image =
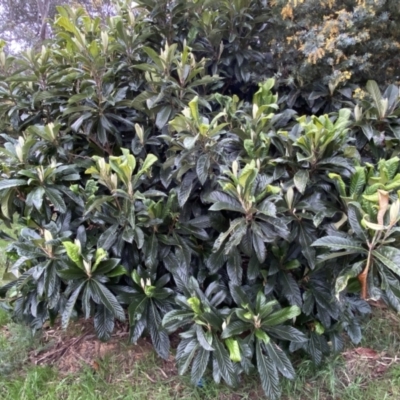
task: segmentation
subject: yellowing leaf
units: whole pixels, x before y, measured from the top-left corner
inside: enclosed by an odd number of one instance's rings
[[[68,257],[79,267],[83,269],[83,263],[82,258],[80,254],[80,246],[74,243],[70,242],[63,242],[63,245],[66,250]]]
[[[201,303],[199,299],[195,297],[192,297],[187,300],[187,301],[192,310],[197,314],[200,314],[201,312]]]
[[[382,190],[378,190],[378,199],[379,209],[377,217],[378,224],[380,225],[384,225],[384,217],[388,208],[389,204],[389,193],[385,191]]]
[[[229,351],[230,355],[230,359],[235,362],[240,362],[241,360],[241,355],[239,346],[238,341],[232,338],[229,338],[225,340],[225,343]]]

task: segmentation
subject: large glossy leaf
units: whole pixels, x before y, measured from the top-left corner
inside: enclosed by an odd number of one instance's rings
[[[85,271],[75,265],[71,263],[71,264],[66,267],[67,268],[57,269],[57,274],[63,279],[67,280],[71,280],[84,278],[88,277]]]
[[[210,158],[208,154],[202,154],[197,161],[196,168],[196,172],[199,180],[202,185],[205,183],[208,177],[208,171],[210,167]]]
[[[200,380],[203,376],[207,367],[210,356],[210,352],[206,350],[203,348],[199,348],[196,355],[193,360],[192,368],[191,373],[191,378],[192,384],[197,385],[200,381]]]
[[[302,305],[302,301],[300,289],[298,284],[291,274],[283,272],[279,274],[279,281],[281,285],[282,290],[281,292],[284,297],[286,297],[289,302],[289,304],[294,305],[301,307]]]
[[[146,318],[144,315],[139,321],[138,320],[130,331],[130,339],[131,343],[136,344],[138,340],[142,335],[147,325],[146,324]]]
[[[116,241],[117,237],[116,233],[118,229],[118,225],[117,224],[113,224],[107,229],[103,232],[99,238],[98,243],[97,243],[99,247],[104,249],[104,250],[108,251]]]
[[[75,304],[79,295],[80,294],[82,289],[85,284],[85,282],[81,282],[75,289],[71,295],[70,296],[65,306],[65,308],[62,314],[62,326],[65,330],[69,322],[70,318],[75,306]]]
[[[213,353],[213,356],[216,361],[216,366],[217,364],[218,371],[222,377],[229,386],[237,386],[237,379],[235,370],[232,362],[226,349],[222,343],[220,342],[218,338],[214,338],[213,343],[215,350]]]
[[[156,124],[159,129],[161,129],[167,124],[172,111],[172,108],[169,106],[164,106],[166,107],[162,107],[160,111],[157,114],[156,120]]]
[[[239,212],[243,213],[244,212],[243,208],[239,202],[235,199],[228,195],[222,192],[216,191],[211,194],[209,198],[214,203],[210,208],[209,210],[217,211],[220,210],[227,210]]]
[[[146,258],[145,259],[146,266],[149,268],[152,268],[156,266],[158,261],[157,259],[158,249],[158,242],[157,238],[155,234],[152,234],[150,237],[145,240],[143,251]]]
[[[258,211],[265,215],[273,217],[277,216],[276,215],[277,209],[276,211],[276,206],[274,203],[267,199],[264,199],[257,207]]]
[[[400,277],[400,250],[396,248],[388,246],[384,246],[372,252],[373,256],[377,258],[380,262],[392,271],[398,276]]]
[[[214,243],[213,247],[213,251],[215,252],[219,251],[220,248],[224,242],[230,235],[233,232],[239,227],[240,228],[241,227],[240,233],[242,233],[244,228],[245,228],[245,222],[243,218],[237,218],[231,222],[229,228],[226,232],[222,232]],[[224,253],[226,254],[225,250]]]
[[[163,328],[161,323],[162,319],[158,310],[154,302],[150,300],[148,308],[147,324],[150,335],[154,348],[159,356],[164,359],[168,359],[169,353],[170,344],[169,337],[165,329]]]
[[[211,273],[215,273],[221,268],[222,268],[227,258],[223,251],[223,247],[217,251],[213,253],[210,254],[206,260],[206,264]]]
[[[285,340],[293,342],[297,342],[301,343],[306,341],[308,340],[305,334],[295,328],[294,328],[290,326],[281,325],[279,326],[271,327],[267,329],[268,334],[281,340]]]
[[[27,184],[27,181],[22,179],[4,179],[0,181],[0,190],[21,186],[23,186]]]
[[[96,268],[97,269],[92,269],[96,274],[109,276],[109,273],[114,270],[118,265],[119,267],[120,260],[118,259],[109,259],[107,260],[101,261]]]
[[[193,186],[193,179],[191,175],[187,175],[183,180],[179,188],[178,193],[178,198],[179,204],[182,208],[188,200],[192,190]]]
[[[234,285],[241,285],[242,281],[243,273],[242,263],[242,259],[238,251],[236,249],[229,257],[227,261],[227,272],[229,277],[231,281]]]
[[[257,339],[256,343],[255,348],[258,373],[260,377],[262,387],[266,395],[270,399],[276,399],[280,396],[280,392],[279,381],[277,370],[272,360],[265,356],[263,353],[260,342]]]
[[[266,247],[262,239],[258,235],[254,233],[252,236],[252,241],[254,250],[259,262],[262,263],[266,260],[267,253]]]
[[[377,108],[379,117],[383,118],[385,114],[386,110],[386,109],[382,103],[382,96],[380,90],[376,81],[370,80],[366,83],[366,87],[368,91],[374,100],[375,106]]]
[[[46,187],[45,190],[46,195],[56,210],[64,214],[67,210],[65,202],[60,192],[56,189],[48,187]]]
[[[45,192],[44,188],[40,186],[29,193],[26,200],[26,204],[32,207],[33,206],[38,210],[40,210],[42,206],[43,202],[43,197],[45,193]]]
[[[347,217],[352,229],[358,238],[365,242],[366,242],[367,238],[366,232],[363,228],[360,223],[362,219],[361,213],[359,209],[356,205],[352,204],[349,204]]]
[[[310,234],[310,228],[305,225],[301,224],[300,226],[299,224],[299,242],[301,246],[301,249],[303,254],[307,260],[311,269],[315,269],[315,251],[311,246],[313,239],[311,235]]]
[[[58,278],[57,275],[57,263],[53,261],[50,261],[47,265],[45,271],[45,283],[44,281],[46,296],[51,297],[59,284]]]
[[[180,345],[184,345],[183,351],[180,351],[180,349],[178,346],[178,352],[177,356],[178,362],[178,372],[181,376],[187,371],[192,361],[195,356],[199,346],[196,340],[190,337],[187,341],[182,341]]]
[[[299,192],[303,194],[304,193],[307,186],[307,184],[309,180],[309,172],[306,170],[299,170],[294,176],[294,183]]]
[[[93,279],[89,283],[91,289],[94,294],[99,298],[101,302],[115,317],[121,321],[125,321],[125,315],[124,311],[122,307],[119,303],[116,298],[112,293],[106,286],[99,282]]]
[[[353,239],[336,236],[327,236],[329,237],[324,237],[316,240],[312,245],[313,246],[326,247],[334,249],[344,249],[356,252],[363,253],[368,252],[362,247],[362,243]]]
[[[173,310],[166,314],[163,318],[162,324],[165,328],[169,330],[174,331],[180,327],[184,327],[184,326],[188,325],[189,321],[190,323],[194,317],[194,313],[190,310],[191,311],[181,310]]]
[[[262,325],[266,327],[272,326],[279,325],[288,320],[296,317],[301,314],[301,309],[297,306],[289,306],[291,307],[282,308],[284,309],[275,312],[269,316],[265,318],[262,322]]]
[[[157,162],[157,158],[156,156],[152,154],[148,154],[145,159],[140,169],[140,172],[147,172],[154,163]]]
[[[212,346],[212,335],[208,332],[204,332],[202,327],[198,325],[196,325],[196,331],[197,339],[202,348],[207,351],[214,351],[214,349]]]
[[[356,172],[352,175],[350,183],[350,196],[351,196],[355,199],[361,194],[364,188],[364,186],[366,182],[365,171],[363,167],[356,167]]]
[[[248,330],[251,325],[250,324],[240,320],[236,321],[231,322],[226,326],[221,335],[221,338],[225,339],[234,336],[238,336],[242,334],[247,330]]]
[[[233,252],[231,251],[236,248],[242,241],[247,232],[247,226],[244,219],[242,219],[242,220],[230,233],[229,239],[225,245],[224,247],[224,251],[226,255],[227,255]]]
[[[101,340],[105,341],[109,340],[114,329],[114,315],[106,307],[102,305],[98,305],[96,311],[94,318],[94,326],[97,337]]]
[[[132,326],[145,315],[146,315],[146,310],[148,306],[149,301],[152,301],[143,293],[136,293],[131,295],[130,303],[128,309],[128,311],[129,321]]]
[[[278,371],[285,377],[289,379],[294,379],[295,375],[295,372],[292,365],[284,351],[281,349],[274,343],[269,342],[269,343],[264,345],[266,352],[271,360],[274,364]]]

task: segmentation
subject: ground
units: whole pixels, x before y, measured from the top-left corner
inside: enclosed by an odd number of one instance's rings
[[[149,342],[143,338],[136,346],[128,344],[126,326],[120,325],[109,342],[103,343],[96,339],[90,321],[75,321],[65,333],[58,326],[45,328],[41,335],[32,336],[28,328],[11,322],[8,315],[0,309],[0,398],[6,400],[63,399],[74,400],[117,399],[136,400],[170,400],[174,399],[235,400],[264,398],[256,378],[246,379],[238,389],[231,389],[223,385],[216,385],[209,377],[204,380],[203,387],[193,387],[187,377],[178,377],[172,354],[167,362],[162,360],[155,355]],[[283,380],[283,400],[353,400],[400,399],[400,318],[387,308],[375,308],[371,320],[366,322],[363,342],[358,346],[349,345],[341,355],[332,356],[323,366],[315,367],[311,361],[303,359],[296,363],[297,377],[293,382]]]
[[[245,379],[237,389],[215,384],[210,377],[206,377],[201,387],[194,387],[187,376],[178,377],[173,354],[167,362],[157,357],[148,341],[142,338],[136,346],[128,343],[127,325],[118,325],[110,341],[104,344],[95,338],[91,321],[74,321],[65,332],[57,324],[53,327],[47,326],[41,333],[34,336],[28,328],[12,322],[9,315],[2,309],[0,303],[0,400],[98,400],[102,399],[123,400],[252,400],[265,398],[256,377]],[[380,303],[373,305],[373,313],[365,323],[362,343],[356,347],[348,343],[344,353],[330,357],[322,366],[316,366],[308,359],[300,359],[295,362],[297,377],[294,381],[283,380],[283,400],[400,400],[400,317]],[[3,252],[0,252],[0,283],[4,267]],[[0,242],[0,248],[5,244]]]

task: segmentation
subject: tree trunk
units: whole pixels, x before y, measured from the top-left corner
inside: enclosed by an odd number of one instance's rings
[[[46,39],[47,27],[47,19],[49,15],[50,5],[50,1],[52,0],[36,0],[37,2],[38,11],[40,15],[40,27],[39,36],[41,41],[45,40]]]

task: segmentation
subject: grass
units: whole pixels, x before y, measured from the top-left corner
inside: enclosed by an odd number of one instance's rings
[[[297,378],[293,382],[285,381],[284,392],[286,399],[295,400],[301,399],[314,400],[371,400],[400,399],[400,357],[400,335],[400,317],[388,310],[375,309],[371,319],[364,326],[363,339],[358,348],[350,345],[343,355],[336,355],[327,360],[323,366],[316,367],[308,360],[302,361],[297,367]],[[360,357],[356,351],[371,352],[375,357],[370,358]]]
[[[129,377],[124,377],[113,383],[109,383],[103,373],[95,374],[89,368],[85,369],[77,376],[71,376],[61,379],[53,368],[47,367],[38,367],[29,370],[24,378],[18,378],[9,383],[6,383],[0,391],[1,398],[5,400],[12,400],[16,399],[27,400],[39,398],[45,400],[61,399],[70,400],[82,399],[87,400],[107,399],[120,400],[148,400],[193,399],[220,399],[226,388],[210,387],[206,389],[197,389],[187,386],[183,388],[170,385],[168,381],[161,384],[151,382],[142,377],[140,373],[143,368],[147,369],[153,365],[147,363],[137,367]],[[175,389],[179,390],[173,395]],[[175,396],[179,393],[179,397]]]
[[[8,243],[6,240],[0,239],[0,286],[4,283],[3,280],[3,275],[6,269],[6,261],[5,248],[7,247]],[[17,216],[16,214],[13,218],[13,228],[9,228],[5,226],[3,222],[0,222],[0,231],[3,232],[8,235],[15,238],[18,234],[19,229],[20,229],[18,224],[17,221]]]
[[[27,360],[29,350],[31,349],[33,344],[37,342],[29,329],[19,324],[8,322],[2,330],[2,334],[0,336],[0,374],[5,375],[11,373],[25,364]],[[1,316],[5,311],[0,309],[0,320],[4,322],[5,318]]]
[[[3,280],[2,280],[6,265],[6,258],[4,252],[4,250],[7,245],[8,244],[4,241],[0,239],[0,287],[3,283]]]
[[[10,335],[4,338],[6,330],[11,333],[13,324],[9,321],[4,312],[0,310],[0,320],[4,324],[0,331],[0,360],[2,350],[8,349],[7,359],[13,359],[14,370],[8,370],[6,374],[0,372],[0,400],[32,400],[36,399],[47,400],[61,399],[70,400],[96,400],[100,399],[127,400],[145,400],[202,399],[206,400],[225,399],[252,399],[251,393],[256,381],[246,383],[237,394],[229,388],[223,385],[217,385],[206,378],[203,389],[191,385],[188,378],[169,374],[168,379],[166,374],[160,366],[160,361],[153,352],[148,352],[145,356],[134,363],[134,367],[128,371],[121,371],[120,354],[112,354],[96,360],[96,368],[85,366],[77,373],[62,374],[55,367],[26,365],[21,371],[19,361],[26,358],[32,342],[27,347],[25,342],[27,327],[12,331],[12,341]],[[19,351],[19,360],[14,360],[15,351]],[[124,346],[133,347],[122,344],[122,354]]]
[[[284,387],[284,398],[289,400],[337,400],[369,400],[400,399],[400,366],[393,366],[383,377],[367,379],[370,375],[365,375],[362,364],[358,366],[358,370],[351,373],[351,378],[348,374],[346,365],[340,356],[330,360],[324,366],[317,368],[307,361],[300,364],[297,369],[297,377],[295,381],[290,383],[286,381]]]

